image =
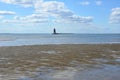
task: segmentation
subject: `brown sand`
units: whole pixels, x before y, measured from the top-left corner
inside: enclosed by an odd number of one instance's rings
[[[48,71],[48,68],[58,70],[64,70],[67,68],[65,67],[75,68],[82,71],[92,69],[100,69],[104,68],[104,65],[119,66],[120,66],[120,44],[81,44],[77,45],[77,44],[72,45],[68,44],[70,45],[41,45],[27,46],[23,46],[5,47],[0,47],[0,80],[18,80],[16,79],[20,76],[25,76],[36,77],[35,73],[38,72],[43,72]],[[40,67],[47,67],[47,69],[40,69]],[[70,80],[76,80],[74,79],[76,78],[72,79]],[[60,79],[56,79],[54,80],[58,80]],[[117,75],[116,73],[115,77]],[[105,79],[100,79],[103,80]],[[84,78],[83,80],[85,80]],[[112,80],[111,78],[110,80]]]

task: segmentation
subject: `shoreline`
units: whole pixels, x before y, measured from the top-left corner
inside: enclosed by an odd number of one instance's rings
[[[64,44],[27,44],[23,45],[25,44],[17,45],[0,45],[0,49],[2,47],[16,47],[29,46],[45,46],[49,45],[47,46],[52,45],[62,45],[60,46],[65,45],[120,45],[120,43],[116,42],[112,42],[114,43],[83,43],[77,44],[79,43],[67,44],[68,43]]]

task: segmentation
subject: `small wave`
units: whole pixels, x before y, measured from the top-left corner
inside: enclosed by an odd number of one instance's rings
[[[0,41],[13,41],[17,39],[14,38],[0,38]]]

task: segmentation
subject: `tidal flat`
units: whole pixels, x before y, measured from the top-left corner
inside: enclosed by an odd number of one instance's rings
[[[120,78],[120,44],[62,44],[60,45],[40,45],[20,46],[12,46],[0,47],[0,80],[119,80]]]

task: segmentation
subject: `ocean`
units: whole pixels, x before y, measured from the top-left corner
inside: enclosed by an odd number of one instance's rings
[[[120,43],[120,34],[55,34],[57,35],[49,34],[0,34],[0,46],[14,46],[29,45],[40,45],[55,44],[107,44]]]

